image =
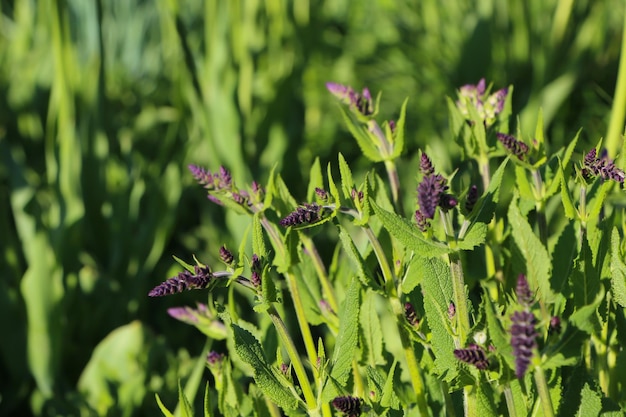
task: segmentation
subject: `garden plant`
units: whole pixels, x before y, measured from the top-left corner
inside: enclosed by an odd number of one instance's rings
[[[612,202],[611,196],[623,192],[625,172],[615,164],[601,140],[594,148],[578,151],[578,134],[566,146],[548,155],[541,112],[536,127],[510,132],[512,86],[494,91],[482,78],[476,85],[464,85],[448,103],[451,137],[462,150],[461,163],[450,173],[441,172],[425,150],[421,150],[413,184],[400,183],[395,161],[403,154],[407,99],[398,111],[398,120],[378,121],[380,93],[375,99],[369,91],[329,82],[327,88],[340,102],[339,114],[373,168],[362,178],[355,178],[343,155],[323,169],[318,159],[311,167],[305,202],[298,202],[274,169],[265,184],[237,185],[225,166],[215,172],[190,164],[191,175],[208,191],[208,201],[248,216],[248,233],[236,250],[220,246],[221,266],[179,259],[182,271],[151,290],[150,297],[170,296],[190,289],[209,292],[209,303],[168,309],[169,314],[212,337],[229,340],[224,351],[209,351],[206,363],[213,377],[205,392],[205,415],[213,415],[212,397],[221,415],[299,415],[332,416],[334,409],[342,415],[438,415],[491,416],[620,415],[624,402],[618,365],[625,358],[622,346],[626,301],[626,267],[623,240],[624,225],[623,206]],[[332,228],[333,257],[328,265],[320,258],[316,231]],[[242,313],[236,294],[247,292],[254,300],[253,315]],[[410,211],[403,207],[401,195],[411,193],[416,197]],[[193,414],[181,391],[183,415]],[[172,414],[159,402],[164,415]],[[384,165],[384,175],[375,168]]]

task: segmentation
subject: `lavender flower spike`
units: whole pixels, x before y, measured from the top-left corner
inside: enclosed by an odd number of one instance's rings
[[[213,277],[211,272],[208,267],[195,266],[194,274],[186,270],[180,273],[176,276],[167,280],[151,290],[148,295],[151,297],[157,297],[179,293],[186,290],[207,288],[211,282]]]
[[[477,345],[472,344],[467,347],[469,348],[461,349],[455,349],[453,353],[456,358],[461,361],[473,365],[480,370],[486,370],[489,366],[489,362],[484,350]]]
[[[518,312],[513,313],[511,318],[513,323],[511,327],[511,344],[513,348],[513,353],[515,358],[516,370],[516,377],[521,380],[531,362],[533,355],[533,350],[537,348],[536,338],[538,334],[535,328],[536,323],[536,319],[533,313],[528,311]]]
[[[309,203],[297,208],[296,210],[288,215],[284,218],[280,220],[280,224],[285,227],[292,226],[307,224],[311,224],[321,220],[322,207],[315,203]]]
[[[513,136],[502,133],[496,133],[497,138],[508,151],[519,158],[520,160],[524,160],[524,157],[529,153],[529,147],[524,142],[516,140]]]
[[[423,178],[423,179],[418,186],[417,191],[418,195],[417,198],[421,213],[425,218],[432,219],[434,218],[436,208],[439,204],[441,195],[447,188],[446,181],[442,176],[437,174],[438,175],[429,175]]]
[[[332,402],[333,407],[344,414],[344,416],[349,417],[357,417],[361,415],[361,399],[357,397],[347,396],[341,396],[333,399]]]
[[[519,304],[525,308],[531,307],[533,300],[533,294],[529,286],[529,284],[525,274],[519,274],[518,276],[516,290],[516,294]]]

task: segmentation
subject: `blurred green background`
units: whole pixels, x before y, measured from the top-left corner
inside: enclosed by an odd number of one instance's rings
[[[0,416],[65,415],[158,416],[153,394],[158,391],[168,405],[176,402],[177,379],[187,380],[206,341],[198,331],[169,318],[166,307],[206,301],[206,295],[192,293],[164,299],[148,299],[147,290],[178,271],[171,254],[190,261],[193,253],[206,263],[216,262],[220,244],[236,248],[248,221],[209,203],[202,189],[195,185],[186,168],[190,162],[215,170],[223,163],[240,184],[264,180],[275,163],[298,200],[305,197],[308,171],[315,156],[325,165],[342,152],[358,173],[368,168],[336,111],[336,102],[324,87],[329,80],[382,92],[380,121],[396,117],[404,97],[410,97],[407,115],[407,152],[400,166],[403,182],[413,188],[416,150],[428,146],[437,159],[453,164],[458,154],[447,129],[446,96],[454,97],[456,88],[484,77],[497,88],[514,84],[514,108],[524,132],[533,132],[538,108],[543,109],[549,147],[554,150],[570,140],[580,127],[584,127],[579,153],[605,135],[615,87],[624,11],[623,0],[447,0],[326,0],[185,0],[57,0],[0,0]],[[407,206],[415,196],[406,189]]]

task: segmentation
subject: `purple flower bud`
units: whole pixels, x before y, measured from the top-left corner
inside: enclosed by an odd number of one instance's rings
[[[531,306],[533,302],[533,294],[529,286],[529,284],[525,274],[519,274],[517,279],[516,294],[517,298],[520,305],[526,308]]]
[[[405,317],[410,324],[415,327],[419,326],[420,321],[415,310],[413,306],[410,302],[406,302],[404,305],[404,313]]]
[[[354,187],[351,191],[351,198],[356,201],[357,199],[360,203],[363,199],[364,195],[362,191],[357,191]]]
[[[232,194],[232,200],[236,203],[240,205],[244,205],[246,202],[246,198],[242,193],[234,192]]]
[[[454,303],[452,302],[451,301],[448,307],[448,316],[451,321],[455,316],[456,314],[456,307]]]
[[[188,324],[195,324],[199,322],[198,317],[194,314],[194,310],[188,307],[173,307],[168,309],[167,308],[167,313],[173,318],[180,321],[184,322]]]
[[[257,254],[253,254],[250,265],[251,270],[260,272],[262,270],[262,266],[261,261]]]
[[[250,279],[250,281],[255,288],[259,288],[262,282],[261,274],[257,271],[252,271]]]
[[[193,164],[188,165],[188,167],[193,176],[199,184],[204,185],[208,188],[212,188],[214,180],[212,175],[210,172],[203,168]]]
[[[418,228],[420,229],[420,231],[424,232],[428,229],[429,225],[429,219],[424,216],[418,208],[415,213],[414,217]]]
[[[231,266],[234,260],[234,256],[233,253],[229,250],[227,249],[225,245],[224,244],[221,248],[220,246],[219,254],[221,259],[225,264]]]
[[[451,210],[451,209],[455,208],[458,204],[458,200],[454,197],[452,195],[444,193],[440,195],[439,203],[439,207],[440,207],[445,211]]]
[[[421,156],[420,157],[420,171],[424,176],[428,176],[433,175],[435,171],[432,162],[426,153],[422,152]]]
[[[537,346],[536,339],[538,335],[535,328],[536,323],[536,319],[533,313],[528,311],[517,311],[511,317],[512,322],[511,331],[511,343],[516,365],[516,375],[519,380],[523,377],[533,357],[533,351]]]
[[[599,158],[595,148],[589,151],[585,156],[583,162],[582,175],[588,180],[594,177],[600,176],[604,181],[613,180],[623,185],[625,179],[625,175],[624,171],[615,166],[614,162],[608,159],[607,153],[605,149],[604,149]]]
[[[429,175],[424,177],[418,186],[417,191],[417,197],[420,211],[425,218],[429,219],[433,219],[435,214],[436,209],[439,204],[441,195],[447,188],[445,179],[441,175],[437,174],[438,175]]]
[[[294,226],[305,224],[311,224],[321,220],[322,207],[315,203],[307,203],[300,207],[299,207],[293,212],[288,215],[279,222],[283,227]]]
[[[289,366],[285,363],[281,363],[280,366],[280,371],[284,376],[289,377],[289,370],[290,370]]]
[[[497,138],[508,151],[519,158],[520,160],[524,160],[524,157],[529,153],[529,147],[523,142],[516,140],[513,136],[502,133],[496,133]]]
[[[473,365],[480,370],[486,370],[489,366],[489,362],[485,352],[481,347],[477,345],[472,344],[467,347],[469,348],[461,349],[455,349],[453,353],[455,357],[459,360],[463,362],[468,363]]]
[[[551,334],[560,334],[562,330],[562,328],[561,319],[557,316],[553,316],[550,320],[548,331]]]
[[[465,206],[465,210],[466,210],[468,214],[472,211],[475,205],[478,200],[479,196],[478,190],[476,185],[472,185],[469,190],[466,199]]]
[[[210,367],[219,367],[224,359],[224,354],[216,352],[217,351],[210,351],[207,355],[206,361],[209,366]]]
[[[363,89],[361,94],[357,93],[350,87],[335,83],[329,82],[326,85],[327,89],[336,97],[346,104],[347,104],[353,109],[355,109],[364,116],[368,116],[373,114],[373,101],[369,89],[365,88]]]
[[[357,397],[347,396],[341,396],[333,399],[332,404],[335,409],[343,413],[347,417],[357,417],[361,415],[361,399]]]
[[[220,184],[220,188],[224,189],[226,188],[230,188],[232,184],[232,177],[230,173],[224,166],[220,166],[219,175]]]
[[[158,297],[182,292],[186,290],[197,289],[202,289],[208,287],[212,279],[212,275],[208,267],[203,267],[195,266],[195,275],[186,270],[178,274],[176,277],[170,278],[151,290],[148,295],[151,297]]]
[[[392,135],[395,135],[396,127],[396,122],[393,120],[389,120],[388,123],[390,130]]]
[[[315,192],[317,196],[321,201],[326,202],[329,200],[329,195],[327,191],[321,188],[317,187],[315,188]]]
[[[215,196],[210,194],[208,194],[207,197],[210,201],[218,205],[223,206],[223,204],[221,200]]]

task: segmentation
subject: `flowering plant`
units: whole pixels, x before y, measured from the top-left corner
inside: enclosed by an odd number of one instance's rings
[[[377,122],[379,101],[366,88],[360,93],[349,87],[329,82],[327,89],[339,99],[341,115],[364,155],[374,163],[384,163],[386,179],[373,170],[357,180],[343,156],[338,156],[338,181],[330,163],[324,176],[319,159],[311,168],[306,202],[298,204],[277,172],[272,171],[264,187],[254,181],[249,188],[240,188],[224,166],[214,173],[192,164],[191,174],[207,190],[210,201],[249,216],[250,242],[244,241],[236,252],[222,246],[218,252],[226,268],[179,261],[184,270],[151,290],[150,296],[165,296],[192,289],[209,291],[209,303],[169,310],[172,316],[198,328],[214,340],[227,340],[221,351],[211,350],[206,359],[212,377],[205,394],[205,415],[341,415],[462,415],[466,416],[589,415],[616,413],[626,405],[617,363],[625,363],[623,347],[626,298],[626,267],[623,241],[624,209],[610,199],[623,188],[624,173],[599,146],[578,155],[578,135],[563,149],[549,155],[540,116],[533,136],[509,132],[512,87],[492,91],[483,81],[459,88],[457,100],[448,100],[452,135],[463,150],[464,168],[451,173],[440,172],[426,150],[421,150],[416,184],[401,184],[395,163],[405,150],[404,135],[407,101],[402,105],[397,121]],[[336,240],[331,260],[321,256],[315,231],[329,228]],[[254,315],[246,314],[234,294],[246,294],[254,306]],[[412,215],[405,215],[404,195],[412,194]],[[184,415],[192,415],[191,405],[181,393]],[[228,292],[226,301],[216,300],[219,293]],[[159,401],[163,414],[172,415]]]

